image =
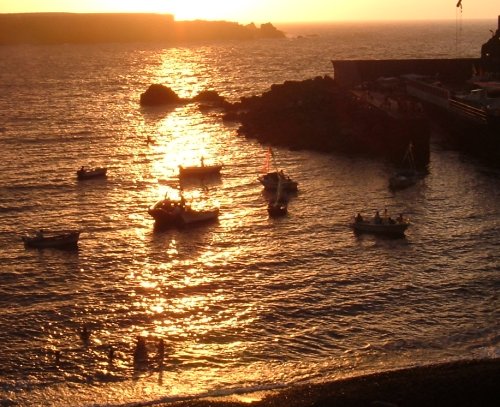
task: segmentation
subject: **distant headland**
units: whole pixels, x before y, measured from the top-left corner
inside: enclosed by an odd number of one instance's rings
[[[118,42],[173,42],[215,40],[245,40],[263,38],[284,38],[284,33],[278,30],[270,23],[263,24],[258,27],[254,24],[242,25],[234,22],[220,21],[175,21],[173,15],[124,13],[77,14],[73,13],[22,13],[20,14],[0,14],[0,45],[19,44],[95,43]]]

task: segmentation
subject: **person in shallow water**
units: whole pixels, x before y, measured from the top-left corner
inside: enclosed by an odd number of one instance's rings
[[[80,332],[80,337],[83,342],[87,344],[89,342],[91,334],[91,332],[87,327],[86,325],[83,325],[82,329]]]
[[[164,356],[165,348],[163,339],[159,339],[157,346],[157,354],[158,364],[160,367],[163,366]]]
[[[146,341],[144,337],[138,336],[137,339],[133,357],[134,366],[137,367],[143,366],[147,365],[148,361],[148,354],[147,350]]]
[[[113,364],[114,358],[114,349],[112,345],[109,345],[108,354],[108,364],[111,365]]]

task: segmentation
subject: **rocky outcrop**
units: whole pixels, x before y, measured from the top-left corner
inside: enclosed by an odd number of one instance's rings
[[[331,77],[327,76],[301,81],[287,81],[282,84],[272,85],[270,90],[259,96],[241,98],[240,102],[230,105],[224,119],[241,122],[239,130],[244,136],[257,139],[261,142],[284,146],[294,149],[308,149],[326,152],[337,151],[352,154],[363,154],[383,156],[395,160],[401,160],[411,140],[415,146],[415,154],[419,154],[419,146],[422,145],[422,156],[416,157],[424,163],[428,162],[428,132],[426,120],[398,120],[388,116],[382,111],[374,109],[358,100],[352,93],[337,85]]]
[[[143,106],[154,106],[170,104],[176,104],[182,101],[180,97],[170,88],[166,86],[159,84],[152,84],[145,92],[140,95],[140,104]]]
[[[231,107],[230,103],[228,103],[224,97],[219,95],[216,91],[210,90],[204,90],[192,98],[188,98],[184,99],[179,97],[170,87],[160,84],[152,84],[145,92],[140,95],[140,102],[141,106],[155,106],[192,103],[198,103],[206,107],[223,108],[230,109]]]

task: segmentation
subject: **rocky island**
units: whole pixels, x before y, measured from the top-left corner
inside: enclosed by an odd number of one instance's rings
[[[211,40],[243,40],[263,38],[284,38],[284,33],[278,30],[270,23],[262,24],[259,28],[255,24],[243,25],[234,22],[218,21],[176,21],[172,15],[166,15],[147,13],[95,13],[90,14],[70,13],[23,13],[19,14],[0,14],[0,45],[15,44],[43,44],[76,43],[135,42],[169,42],[174,43],[186,41]]]

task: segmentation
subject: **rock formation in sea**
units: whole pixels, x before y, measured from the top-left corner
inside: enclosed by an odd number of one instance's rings
[[[259,96],[243,97],[240,101],[226,108],[225,120],[238,121],[241,125],[238,131],[245,136],[257,139],[262,142],[297,149],[307,149],[325,152],[337,151],[352,154],[362,154],[383,156],[395,161],[400,160],[411,141],[414,146],[415,159],[424,167],[428,162],[429,156],[428,121],[424,118],[397,118],[389,116],[384,111],[374,108],[355,97],[351,92],[337,85],[331,77],[325,76],[301,81],[287,81],[281,84],[273,84],[270,90]]]
[[[140,104],[143,106],[155,106],[180,103],[182,100],[172,89],[164,85],[158,84],[152,84],[145,92],[140,95]]]

